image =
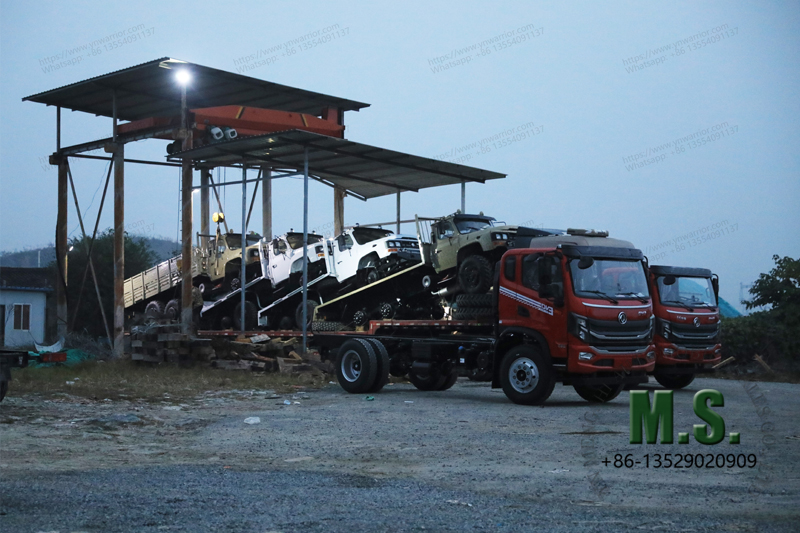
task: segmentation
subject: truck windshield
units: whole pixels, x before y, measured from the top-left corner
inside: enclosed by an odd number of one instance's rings
[[[631,298],[636,299],[649,297],[646,279],[641,261],[612,260],[608,259],[595,259],[591,266],[583,270],[578,267],[578,260],[574,259],[570,261],[570,269],[575,295],[594,299],[599,297],[613,300],[617,298]]]
[[[358,244],[362,245],[372,241],[384,238],[392,234],[391,230],[386,230],[378,228],[356,227],[358,228],[353,228],[353,236]]]
[[[463,234],[481,230],[485,228],[494,226],[494,219],[489,217],[479,217],[469,218],[457,217],[454,221],[460,234]]]
[[[241,234],[235,233],[227,233],[226,236],[226,242],[229,249],[240,249],[241,245]],[[260,236],[256,234],[249,234],[246,236],[247,246],[250,246],[258,243],[260,239]]]
[[[287,233],[286,239],[291,249],[297,249],[302,247],[303,243],[303,233]],[[308,234],[308,243],[309,245],[318,243],[322,240],[321,236],[314,234]]]
[[[676,277],[676,281],[671,285],[664,284],[665,276],[659,276],[657,279],[657,285],[660,299],[662,304],[666,305],[673,304],[680,304],[694,306],[707,306],[716,307],[717,303],[713,287],[710,278],[694,277]]]

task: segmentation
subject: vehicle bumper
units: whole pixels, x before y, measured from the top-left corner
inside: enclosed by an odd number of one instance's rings
[[[713,366],[721,362],[721,344],[702,348],[688,347],[666,342],[656,342],[656,365],[654,370],[661,374],[697,374],[713,372]]]
[[[655,347],[651,344],[645,348],[632,348],[631,351],[608,350],[585,345],[578,344],[569,346],[567,368],[568,372],[572,374],[591,374],[601,372],[625,372],[638,371],[651,372],[655,366]]]

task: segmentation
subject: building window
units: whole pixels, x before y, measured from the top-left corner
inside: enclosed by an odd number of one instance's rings
[[[14,304],[14,330],[24,330],[26,331],[30,329],[30,304]]]

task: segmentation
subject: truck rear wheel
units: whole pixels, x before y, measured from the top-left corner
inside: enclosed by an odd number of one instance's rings
[[[150,325],[154,324],[159,320],[163,318],[164,310],[164,304],[160,301],[155,300],[150,302],[146,305],[144,313],[145,317],[145,324]]]
[[[520,345],[512,348],[503,357],[500,368],[500,381],[505,394],[514,403],[525,405],[537,405],[543,403],[551,395],[555,385],[549,358],[541,353],[537,347],[530,345]]]
[[[245,325],[244,330],[252,330],[256,327],[258,318],[256,305],[250,301],[245,301]],[[240,330],[242,329],[242,320],[241,316],[242,310],[242,305],[240,301],[236,306],[234,311],[233,320],[236,328]]]
[[[484,257],[480,255],[473,255],[464,259],[458,270],[458,281],[463,291],[467,294],[482,294],[487,292],[491,286],[492,280],[492,270],[490,262]]]
[[[604,403],[612,400],[618,396],[624,388],[624,384],[612,385],[603,385],[592,386],[582,385],[573,385],[576,392],[584,399],[593,403]]]
[[[376,353],[377,361],[377,369],[375,382],[373,385],[367,392],[374,393],[379,391],[388,383],[389,379],[390,359],[386,348],[381,341],[374,339],[370,339],[366,340],[371,344]]]
[[[457,381],[458,377],[458,372],[452,370],[445,378],[440,386],[437,390],[442,391],[452,388]]]
[[[314,300],[308,299],[307,302],[307,326],[310,327],[313,320],[314,310],[320,304]],[[304,303],[300,302],[297,307],[295,311],[295,324],[297,325],[298,329],[302,329],[303,325],[303,304]]]
[[[672,375],[655,373],[654,376],[657,382],[667,389],[681,389],[687,386],[693,382],[695,378],[695,374]]]
[[[374,384],[376,380],[378,363],[375,351],[370,343],[362,339],[351,339],[342,344],[338,351],[336,362],[336,373],[338,382],[343,389],[350,393],[360,393],[367,392]]]
[[[178,299],[170,299],[164,309],[164,318],[173,321],[180,321],[181,317],[181,308],[180,303]]]

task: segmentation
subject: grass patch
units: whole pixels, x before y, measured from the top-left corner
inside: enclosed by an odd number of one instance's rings
[[[61,366],[42,368],[31,367],[13,371],[9,396],[18,397],[28,394],[41,394],[48,395],[65,394],[94,399],[131,399],[162,400],[167,393],[171,398],[193,397],[206,392],[222,392],[236,390],[271,390],[281,393],[297,391],[298,387],[307,388],[320,388],[329,382],[329,377],[319,374],[285,374],[219,370],[204,366],[182,367],[169,364],[145,365],[124,361],[89,361],[71,367]]]

